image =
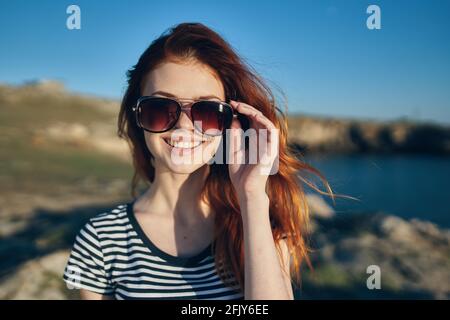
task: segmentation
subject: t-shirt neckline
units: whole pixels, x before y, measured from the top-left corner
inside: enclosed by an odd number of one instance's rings
[[[145,233],[137,220],[133,210],[133,206],[136,200],[126,203],[126,210],[127,216],[132,226],[140,238],[143,242],[150,250],[154,254],[158,256],[164,260],[172,264],[179,266],[191,266],[195,265],[202,260],[212,253],[213,243],[211,243],[199,253],[193,256],[189,257],[185,257],[173,256],[158,248]]]

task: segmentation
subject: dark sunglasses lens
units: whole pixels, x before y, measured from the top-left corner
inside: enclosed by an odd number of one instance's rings
[[[195,127],[202,132],[209,135],[221,135],[224,130],[228,128],[231,124],[232,118],[233,116],[231,107],[228,106],[220,102],[212,101],[201,101],[196,103],[192,107],[192,115],[194,122]]]
[[[169,99],[161,98],[152,98],[141,101],[140,106],[140,116],[139,120],[144,128],[151,131],[157,132],[161,132],[169,129],[176,124],[179,114],[178,105],[176,102]]]

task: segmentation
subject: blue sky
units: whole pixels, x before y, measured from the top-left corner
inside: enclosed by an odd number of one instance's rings
[[[41,78],[62,80],[70,90],[119,99],[125,90],[125,71],[135,63],[145,48],[167,28],[181,22],[202,22],[220,33],[265,78],[282,89],[287,96],[290,113],[304,113],[328,116],[368,118],[385,120],[404,117],[450,124],[450,0],[415,1],[362,1],[352,0],[330,1],[234,1],[132,1],[106,0],[72,1],[26,1],[22,0],[8,1],[0,0],[0,82],[19,84],[27,80]],[[366,9],[371,3],[381,7],[381,30],[369,30],[366,26]],[[67,8],[71,3],[81,7],[81,30],[66,29]]]

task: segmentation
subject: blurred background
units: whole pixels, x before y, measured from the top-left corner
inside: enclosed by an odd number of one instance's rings
[[[291,143],[303,160],[319,169],[326,177],[335,193],[349,195],[359,200],[337,199],[335,203],[308,188],[308,200],[313,216],[311,240],[313,273],[304,265],[302,286],[294,291],[297,299],[349,298],[366,299],[450,299],[450,187],[450,41],[450,1],[224,1],[220,2],[202,1],[8,1],[0,0],[0,299],[55,299],[78,298],[77,290],[68,290],[62,280],[62,272],[77,231],[90,217],[130,199],[132,169],[127,145],[116,136],[116,124],[120,101],[126,85],[125,73],[138,59],[147,46],[166,29],[181,22],[201,22],[219,32],[270,85],[282,102],[286,101]],[[381,271],[381,289],[367,288],[367,267],[377,265]],[[74,3],[80,8],[81,29],[69,29],[67,8]],[[366,11],[371,3],[380,7],[380,29],[370,29],[366,23],[372,14]]]

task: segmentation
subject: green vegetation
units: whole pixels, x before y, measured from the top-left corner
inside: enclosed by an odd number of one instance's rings
[[[80,145],[51,141],[36,135],[37,130],[44,130],[52,124],[57,122],[70,123],[79,123],[87,126],[99,123],[115,123],[117,116],[112,112],[102,110],[94,105],[103,101],[64,94],[41,92],[36,88],[13,88],[0,86],[0,192],[12,191],[49,193],[65,186],[71,186],[88,181],[95,184],[105,184],[114,179],[130,179],[133,170],[130,165],[108,154],[103,153],[88,145]]]

